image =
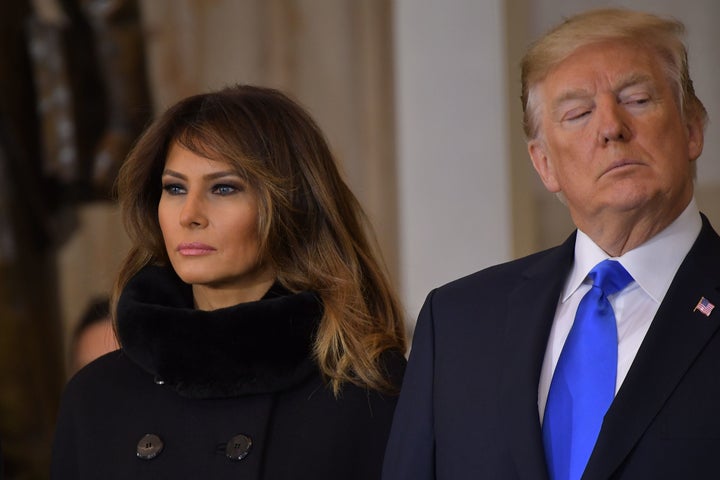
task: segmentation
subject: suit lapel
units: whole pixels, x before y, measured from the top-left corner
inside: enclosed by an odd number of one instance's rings
[[[548,478],[538,412],[537,397],[539,378],[548,336],[551,328],[560,293],[573,259],[575,234],[562,245],[542,258],[525,272],[524,279],[508,296],[508,313],[505,351],[508,355],[505,359],[501,390],[501,405],[503,417],[507,421],[506,430],[507,437],[520,479],[543,480]]]
[[[626,378],[605,418],[601,432],[585,473],[583,479],[607,479],[618,468],[659,412],[670,395],[720,325],[720,312],[715,311],[709,316],[693,310],[702,296],[715,305],[720,305],[720,286],[717,279],[720,268],[720,239],[703,217],[703,228],[698,238],[677,273],[657,313]]]

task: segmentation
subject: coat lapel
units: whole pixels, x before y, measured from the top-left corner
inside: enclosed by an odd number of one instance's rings
[[[506,433],[519,478],[530,480],[544,480],[548,478],[538,412],[537,397],[539,378],[549,333],[565,278],[573,260],[575,234],[562,245],[542,258],[524,273],[524,279],[509,295],[508,315],[505,351],[508,355],[505,359],[501,397],[502,418],[507,420]]]
[[[717,278],[720,267],[720,239],[703,216],[703,228],[697,240],[678,271],[661,305],[629,371],[626,378],[605,418],[601,432],[583,478],[584,480],[607,479],[619,467],[657,415],[672,392],[720,325],[720,311],[715,311],[709,316],[693,310],[702,296],[715,305],[720,305],[720,285]]]

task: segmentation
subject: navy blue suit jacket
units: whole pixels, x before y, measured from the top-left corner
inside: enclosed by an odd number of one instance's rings
[[[573,260],[575,234],[561,246],[501,265],[491,267],[432,291],[421,311],[385,457],[383,480],[548,479],[537,402],[538,383],[546,345],[558,300]],[[658,311],[630,369],[606,416],[583,479],[720,479],[720,265],[720,239],[704,216],[701,233],[680,267]],[[702,296],[718,307],[708,316],[693,310]]]

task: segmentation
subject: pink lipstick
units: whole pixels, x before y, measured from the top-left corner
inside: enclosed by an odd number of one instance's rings
[[[215,248],[205,244],[198,242],[191,242],[189,243],[181,243],[177,248],[178,253],[185,256],[196,256],[205,255],[215,251]]]

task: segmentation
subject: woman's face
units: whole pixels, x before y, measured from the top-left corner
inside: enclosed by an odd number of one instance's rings
[[[197,307],[206,310],[218,308],[261,298],[274,281],[274,274],[261,262],[258,237],[258,201],[256,193],[229,163],[209,159],[195,154],[174,141],[167,156],[162,177],[162,192],[158,207],[158,218],[168,256],[173,268],[184,282],[192,285]]]

